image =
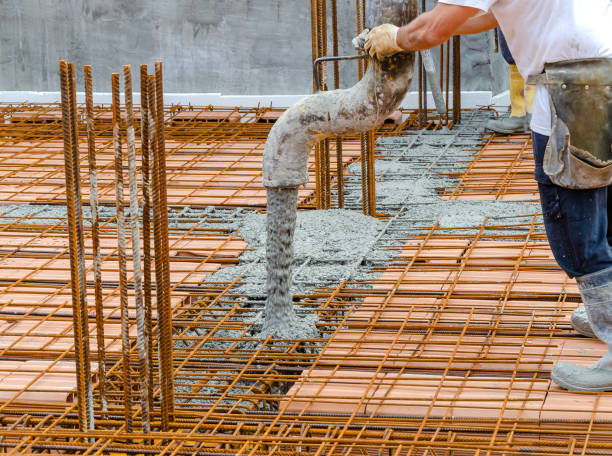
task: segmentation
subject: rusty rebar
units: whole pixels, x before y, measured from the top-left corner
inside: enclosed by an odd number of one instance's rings
[[[365,9],[362,13],[362,0],[355,0],[356,24],[356,32],[357,36],[360,35],[363,30],[363,16],[365,16]],[[358,62],[358,79],[361,80],[363,76],[364,72],[364,64],[363,60],[359,59]]]
[[[376,215],[376,203],[375,180],[375,151],[374,147],[375,139],[375,133],[373,129],[369,131],[361,134],[360,138],[361,150],[361,172],[362,194],[362,209],[364,214],[374,216]]]
[[[376,216],[376,191],[375,158],[375,134],[374,130],[370,130],[367,134],[367,166],[368,170],[367,174],[368,182],[367,186],[368,192],[368,214],[373,217]]]
[[[327,15],[326,0],[318,0],[317,11],[317,24],[318,36],[317,40],[318,44],[318,57],[322,57],[327,56]],[[321,85],[320,90],[329,90],[329,83],[328,64],[324,62],[321,69]]]
[[[310,7],[311,15],[311,31],[312,53],[312,60],[313,64],[320,57],[318,53],[318,32],[317,9],[317,0],[311,0],[311,9]],[[319,89],[315,79],[313,77],[313,92],[317,92]]]
[[[397,259],[388,264],[376,263],[383,277],[365,281],[371,288],[357,287],[358,281],[316,291],[310,303],[322,305],[322,322],[330,324],[334,339],[347,341],[346,347],[312,354],[299,350],[294,343],[263,344],[261,351],[243,347],[252,341],[248,331],[250,324],[245,318],[253,309],[236,300],[236,292],[226,283],[205,291],[199,289],[176,310],[176,339],[186,343],[174,356],[177,384],[193,385],[192,390],[177,392],[176,420],[167,433],[157,433],[151,445],[142,445],[150,435],[126,432],[118,413],[124,405],[118,388],[108,394],[112,412],[96,415],[97,431],[80,433],[78,409],[69,404],[26,404],[1,402],[0,446],[9,453],[62,452],[74,454],[302,454],[454,454],[576,454],[576,449],[590,455],[610,453],[610,421],[606,419],[604,394],[569,410],[563,407],[564,393],[554,392],[549,385],[550,358],[564,341],[578,343],[565,317],[579,301],[579,294],[551,259],[543,227],[527,234],[519,220],[511,220],[502,233],[485,221],[481,238],[464,231],[433,229],[412,235]],[[510,180],[518,184],[529,176],[523,168],[531,152],[528,137],[504,139],[507,149],[500,157],[501,138],[493,136],[487,140],[493,148],[479,152],[453,194],[499,196],[500,188],[510,196]],[[41,340],[50,347],[40,351],[46,358],[63,353],[52,346],[73,335],[12,329],[0,333],[28,341]],[[3,315],[9,321],[45,322],[53,310],[51,321],[67,310],[62,302],[43,315]],[[109,374],[113,380],[121,369],[110,365],[120,357],[108,352]],[[383,365],[384,376],[366,375],[365,385],[353,372],[373,372]],[[6,358],[25,355],[17,341],[10,350],[3,349]],[[55,235],[65,235],[63,226],[45,225]],[[32,238],[26,238],[17,255],[26,254]],[[6,216],[4,236],[15,236]],[[191,144],[184,139],[174,150],[184,150]],[[414,388],[433,394],[410,395]],[[202,336],[193,336],[193,330],[206,328]],[[587,353],[580,357],[585,363],[595,355]],[[228,344],[226,350],[219,350],[218,340]],[[237,332],[236,338],[228,337],[227,329]],[[193,240],[192,232],[181,239]],[[113,261],[103,264],[114,270]]]
[[[125,405],[124,413],[126,430],[131,433],[133,429],[132,408],[132,388],[130,368],[129,316],[128,309],[128,290],[126,264],[126,251],[125,222],[123,200],[123,169],[121,119],[119,73],[112,73],[112,80],[113,133],[115,157],[115,189],[116,197],[118,254],[121,312],[121,329],[123,376],[123,394]]]
[[[366,4],[366,0],[361,0],[362,2],[362,29],[364,29],[367,27],[367,23],[366,12],[367,11]]]
[[[344,167],[343,150],[343,143],[341,137],[336,137],[336,163],[337,197],[337,204],[340,209],[344,208],[344,182],[343,171]]]
[[[418,69],[417,73],[418,89],[418,123],[419,129],[424,128],[425,124],[424,113],[423,90],[423,79],[424,81],[422,57],[421,53],[418,53],[416,60]]]
[[[162,62],[155,62],[155,83],[156,117],[155,128],[156,146],[154,150],[153,171],[153,179],[155,260],[157,297],[158,325],[158,349],[160,361],[161,407],[162,430],[167,430],[173,420],[174,402],[173,370],[172,323],[169,271],[168,230],[166,181],[164,127],[163,80]]]
[[[317,209],[329,209],[331,200],[330,183],[329,148],[329,140],[322,140],[315,149],[315,157],[317,178],[316,183],[317,189],[316,193]],[[316,0],[316,28],[317,58],[322,57],[327,55],[327,7],[326,0]],[[325,91],[329,90],[329,80],[328,65],[325,61],[321,66],[320,86],[315,89]]]
[[[421,110],[422,123],[422,127],[427,127],[428,121],[428,81],[423,56],[419,51],[418,55],[419,75],[419,86],[422,93],[422,106],[420,106]],[[420,14],[427,12],[426,0],[421,0]]]
[[[330,209],[331,205],[331,178],[330,155],[329,139],[322,140],[321,146],[322,154],[321,152],[322,168],[321,170],[322,174],[322,187],[323,209]]]
[[[343,157],[342,138],[338,136],[335,140],[336,150],[336,163],[337,167],[336,171],[337,189],[337,200],[338,208],[344,208],[344,191],[343,168]],[[338,0],[331,0],[332,28],[332,48],[333,56],[337,57],[339,53],[338,12]],[[340,79],[339,62],[335,61],[333,65],[334,71],[334,89],[340,89]]]
[[[457,123],[461,122],[461,50],[461,36],[456,36],[452,38],[453,50],[453,122]]]
[[[94,420],[93,397],[91,382],[90,351],[89,346],[89,315],[87,303],[87,287],[85,267],[84,232],[83,223],[82,202],[80,186],[81,177],[80,168],[80,160],[77,104],[76,87],[76,67],[73,61],[68,64],[70,75],[70,89],[72,113],[71,118],[73,123],[72,132],[72,158],[73,164],[72,168],[73,174],[76,229],[78,277],[80,294],[79,305],[81,332],[83,339],[83,358],[85,373],[86,395],[89,425],[92,430],[94,427]]]
[[[450,70],[451,66],[451,62],[450,58],[451,52],[450,50],[451,46],[451,42],[446,42],[445,45],[446,50],[445,57],[445,65],[446,69],[445,76],[445,89],[446,109],[447,113],[446,116],[446,120],[447,124],[449,123],[450,109],[449,111],[450,103],[450,86],[451,72]]]
[[[369,214],[369,192],[367,186],[369,181],[368,174],[368,158],[367,133],[361,133],[360,135],[361,161],[360,159],[361,167],[361,183],[362,205],[362,210],[364,214]]]
[[[154,389],[153,358],[152,302],[151,233],[151,187],[150,183],[151,169],[151,154],[152,148],[150,142],[152,138],[150,134],[150,126],[152,122],[149,109],[150,103],[149,85],[147,76],[148,70],[146,65],[141,65],[140,70],[141,104],[141,151],[142,199],[143,253],[144,264],[143,269],[144,306],[145,314],[145,338],[147,342],[147,349],[149,372],[149,406],[152,411],[154,398],[153,393]]]
[[[130,65],[124,65],[123,69],[124,79],[124,95],[126,114],[126,134],[128,157],[128,171],[130,202],[130,219],[132,243],[132,255],[134,275],[134,289],[137,324],[137,347],[139,363],[140,377],[142,426],[145,433],[150,432],[150,421],[149,414],[150,406],[149,399],[150,395],[149,370],[148,342],[146,337],[144,304],[143,298],[142,259],[140,241],[140,208],[138,194],[138,185],[136,163],[136,154],[134,120],[133,106],[132,75]]]
[[[60,60],[60,76],[62,100],[62,118],[63,122],[66,196],[69,239],[70,273],[75,350],[75,360],[77,376],[77,392],[79,423],[79,429],[84,432],[94,427],[93,401],[91,385],[87,307],[85,298],[86,290],[84,267],[83,230],[81,206],[78,139],[78,128],[76,104],[75,75],[75,64]]]
[[[317,210],[321,210],[323,201],[322,194],[322,189],[321,156],[321,142],[314,145],[313,149],[315,161],[315,206]]]
[[[99,390],[102,410],[107,410],[106,385],[105,343],[104,338],[104,312],[103,305],[101,253],[99,231],[98,190],[96,155],[96,133],[94,115],[92,72],[92,67],[87,64],[84,68],[85,98],[86,102],[86,115],[88,150],[89,181],[90,185],[89,194],[90,198],[91,230],[93,257],[94,283],[96,323],[96,335],[98,362]]]

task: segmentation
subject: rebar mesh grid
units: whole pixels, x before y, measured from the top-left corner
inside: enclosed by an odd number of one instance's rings
[[[0,384],[2,399],[2,410],[19,410],[26,404],[34,406],[32,398],[37,396],[42,407],[47,407],[47,403],[63,406],[73,400],[74,375],[57,379],[54,373],[61,366],[60,372],[74,372],[74,346],[66,219],[26,215],[15,218],[8,215],[12,211],[5,211],[0,217],[0,237],[3,247],[0,259],[2,285],[0,292],[0,369],[5,372]],[[171,271],[172,303],[173,308],[185,305],[207,276],[221,268],[235,264],[246,246],[217,214],[190,219],[186,216],[172,220],[174,224],[180,223],[180,228],[171,229],[169,239]],[[120,353],[120,311],[115,217],[107,217],[100,228],[100,236],[102,275],[102,305],[104,318],[106,362],[112,365],[117,361]],[[93,255],[90,232],[86,229],[85,260],[86,278],[90,287],[93,282]],[[94,352],[97,344],[93,294],[88,297],[90,344]],[[128,312],[131,320],[130,335],[135,336],[135,318],[134,293],[131,288],[128,292]],[[28,372],[22,377],[8,374],[11,370]],[[128,281],[133,282],[131,266],[127,271]]]
[[[101,228],[109,410],[96,410],[96,430],[80,434],[74,397],[75,379],[65,214],[49,217],[47,208],[25,214],[14,207],[0,215],[0,233],[7,276],[0,299],[0,351],[0,444],[10,454],[377,454],[471,454],[611,454],[612,403],[606,394],[576,394],[559,391],[549,380],[550,367],[559,359],[591,365],[606,349],[599,343],[572,332],[567,316],[580,303],[576,287],[555,265],[538,218],[532,216],[459,229],[406,227],[406,208],[380,205],[391,221],[373,249],[393,250],[398,257],[389,264],[366,255],[360,267],[379,270],[380,278],[359,283],[350,277],[338,285],[296,298],[296,306],[317,311],[322,338],[300,342],[256,339],[252,334],[254,318],[263,303],[234,291],[240,283],[201,283],[210,271],[236,263],[244,245],[222,211],[177,216],[170,233],[173,304],[175,420],[168,432],[127,433],[124,427],[121,376],[118,288],[114,212],[102,210]],[[469,146],[480,134],[474,126],[480,119],[477,113],[463,113],[468,132],[460,129],[441,135],[452,144],[466,147],[466,170],[451,177],[469,175],[493,143],[502,148],[494,166],[503,174],[519,153],[521,161],[529,156],[527,138],[484,138],[485,147]],[[444,140],[438,155],[414,161],[414,175],[438,169],[434,165],[444,159]],[[92,279],[92,246],[86,226],[86,264],[89,283]],[[134,344],[130,354],[130,373],[138,376],[138,357]],[[135,341],[135,313],[130,289],[131,342]],[[92,356],[95,362],[95,319],[89,320]],[[504,173],[506,189],[512,189],[519,172]],[[151,414],[151,428],[160,429],[159,412]],[[133,410],[134,429],[140,429],[140,410]],[[222,134],[209,142],[227,145]],[[205,129],[228,122],[203,122]],[[104,151],[98,161],[104,177]],[[393,159],[383,149],[379,159]],[[159,403],[159,385],[155,385],[155,402]],[[497,192],[501,186],[495,183],[488,190]],[[241,153],[227,160],[241,161]]]
[[[270,111],[262,110],[241,115],[233,111],[239,118],[227,132],[222,129],[208,128],[201,135],[194,123],[222,125],[227,111],[180,111],[171,118],[181,117],[180,126],[174,126],[178,121],[170,120],[169,134],[166,142],[167,154],[168,204],[176,206],[182,205],[199,206],[219,205],[228,206],[265,206],[265,190],[261,182],[262,177],[261,164],[265,137],[256,132],[263,125],[267,132],[269,124],[259,124],[259,119]],[[62,141],[60,137],[61,121],[55,121],[52,127],[57,129],[55,136],[38,138],[30,136],[33,129],[47,127],[31,127],[38,123],[18,121],[19,127],[28,126],[24,133],[0,141],[0,197],[3,202],[11,204],[26,203],[65,204],[65,188]],[[96,155],[98,165],[99,195],[100,204],[112,204],[114,200],[113,138],[105,135],[104,126],[97,126]],[[83,197],[88,199],[87,144],[85,136],[80,140],[81,176],[83,184]],[[347,164],[359,156],[359,144],[355,141],[344,141],[344,159]],[[299,191],[302,200],[308,199],[314,190],[314,157],[309,164],[311,178],[309,184]],[[219,117],[215,122],[210,121],[198,122],[198,115],[212,113]],[[29,111],[35,120],[44,113],[56,112],[48,108],[40,111]],[[7,110],[11,128],[15,128],[10,117],[16,113]],[[99,117],[108,115],[105,110]],[[136,140],[136,147],[141,147]]]
[[[96,438],[92,444],[65,430],[74,420],[71,407],[46,420],[34,413],[10,429],[19,417],[6,413],[0,433],[6,446],[21,445],[21,450],[89,450],[89,454],[145,452],[163,454],[380,454],[511,454],[596,454],[612,451],[609,435],[612,398],[604,394],[567,393],[550,384],[549,369],[559,359],[588,364],[606,351],[603,344],[575,335],[566,318],[579,301],[576,286],[557,268],[545,241],[543,229],[535,217],[521,221],[526,232],[512,237],[498,234],[509,226],[480,226],[477,234],[433,228],[407,241],[399,256],[368,289],[354,281],[304,297],[301,305],[317,305],[321,327],[332,335],[322,348],[323,339],[303,342],[256,340],[249,335],[250,318],[255,310],[233,293],[230,283],[211,288],[175,309],[175,380],[177,384],[176,420],[170,433],[152,433],[153,445],[144,445],[146,435],[122,433],[119,419],[110,412],[98,430],[82,435]]]
[[[537,185],[533,177],[534,168],[531,135],[523,135],[501,136],[494,133],[485,138],[485,146],[479,149],[475,158],[462,174],[450,176],[461,179],[456,188],[447,190],[443,197],[452,200],[495,200],[499,201],[526,200],[538,199]]]

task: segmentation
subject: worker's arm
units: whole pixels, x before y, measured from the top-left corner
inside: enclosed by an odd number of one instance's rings
[[[435,8],[428,12],[422,14],[413,21],[399,29],[396,38],[398,46],[404,50],[410,51],[430,49],[447,41],[456,33],[464,23],[478,14],[480,10],[476,8],[438,3]]]
[[[472,17],[465,22],[455,31],[455,35],[467,35],[476,34],[490,30],[498,27],[498,22],[494,15],[490,11],[486,14]]]
[[[398,28],[390,24],[384,24],[373,29],[368,36],[366,48],[372,55],[387,55],[403,51],[410,51],[430,49],[447,41],[454,35],[476,33],[487,30],[496,26],[497,22],[492,14],[476,15],[482,11],[471,7],[438,3],[434,9],[422,14],[413,21],[405,26]]]

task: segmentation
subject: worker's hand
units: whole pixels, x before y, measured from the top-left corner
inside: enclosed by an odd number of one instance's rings
[[[379,58],[397,53],[404,50],[397,45],[397,34],[399,29],[397,26],[390,24],[383,24],[371,30],[366,38],[365,50],[373,57],[376,55]]]

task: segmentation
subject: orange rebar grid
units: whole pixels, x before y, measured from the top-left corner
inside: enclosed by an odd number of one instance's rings
[[[223,126],[230,123],[223,120],[229,112],[221,109],[212,111],[198,108],[192,111],[181,111],[175,114],[165,112],[167,135],[166,145],[169,204],[194,206],[223,205],[265,207],[265,190],[261,182],[261,162],[265,137],[261,133],[263,127],[267,133],[272,123],[259,121],[269,110],[246,110],[238,116],[231,129],[223,130]],[[66,200],[64,190],[64,169],[60,160],[61,148],[61,130],[38,136],[25,130],[26,126],[35,131],[38,123],[33,121],[13,121],[9,109],[2,111],[10,123],[4,125],[7,139],[0,139],[0,196],[6,203],[39,203],[64,204]],[[95,140],[99,188],[99,205],[114,203],[112,140],[109,123],[98,119],[106,114],[106,110],[98,108],[95,125],[97,132]],[[301,205],[312,207],[311,196],[314,189],[314,157],[309,161],[310,181],[305,188],[300,189]],[[356,140],[344,141],[344,163],[348,164],[359,157]],[[198,120],[202,113],[214,114],[218,121]],[[83,188],[85,198],[89,197],[89,186]],[[82,167],[87,166],[86,157],[82,157]],[[136,148],[140,150],[140,140],[135,141]],[[140,119],[140,112],[135,112],[135,119]],[[80,147],[86,147],[82,137]],[[335,166],[335,159],[332,155],[331,164]],[[178,115],[183,114],[181,120],[175,120]],[[85,171],[82,176],[84,182],[87,178]],[[335,151],[335,145],[331,143],[331,150]]]
[[[74,372],[74,364],[65,364],[74,352],[70,308],[66,303],[68,281],[58,286],[43,277],[61,277],[68,269],[65,219],[41,225],[34,215],[15,220],[0,216],[0,240],[10,249],[6,253],[6,287],[0,297],[2,315],[11,323],[1,329],[4,357],[43,355],[51,362],[20,367],[24,380],[17,391],[0,378],[4,423],[0,427],[1,445],[19,452],[136,452],[148,454],[357,454],[371,452],[386,454],[551,454],[605,453],[612,450],[609,419],[610,399],[604,394],[573,394],[556,389],[547,377],[551,367],[559,359],[591,364],[606,351],[604,345],[571,333],[567,314],[580,303],[576,285],[559,270],[546,243],[544,231],[534,216],[508,221],[508,225],[469,227],[444,232],[435,226],[407,239],[391,265],[379,264],[380,278],[364,283],[351,281],[301,297],[298,305],[317,308],[323,340],[302,341],[254,341],[249,333],[255,311],[231,290],[236,283],[219,283],[200,288],[206,270],[236,261],[244,244],[211,229],[171,229],[170,250],[179,249],[172,257],[174,352],[175,420],[166,432],[160,432],[161,415],[152,414],[152,434],[126,433],[117,416],[122,409],[118,331],[117,268],[114,219],[103,220],[100,230],[104,275],[104,300],[109,385],[109,412],[96,411],[97,432],[75,433],[76,409],[68,392],[57,395],[49,381],[59,374]],[[495,166],[506,169],[516,165],[516,138],[509,138],[507,152],[496,157]],[[59,398],[44,409],[32,401],[39,393]],[[86,230],[88,275],[93,277],[90,230]],[[208,239],[217,239],[200,257],[177,255],[210,245]],[[486,153],[478,150],[465,175],[473,172]],[[521,173],[501,173],[508,189]],[[14,261],[34,261],[26,270],[15,270]],[[130,300],[130,328],[135,328],[135,302]],[[13,373],[17,367],[1,362],[0,372]],[[137,365],[136,347],[130,350],[130,363]],[[141,425],[141,416],[134,415],[135,426]]]

